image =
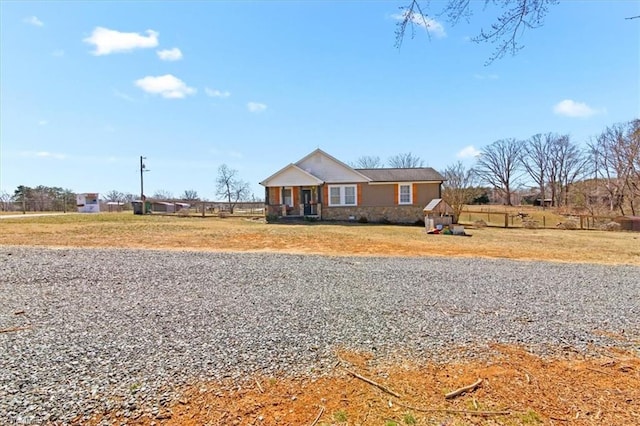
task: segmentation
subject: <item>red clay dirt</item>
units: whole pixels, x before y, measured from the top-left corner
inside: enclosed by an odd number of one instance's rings
[[[247,377],[240,382],[199,382],[183,388],[178,402],[168,405],[155,417],[140,417],[134,420],[119,418],[114,411],[95,419],[92,423],[106,420],[113,424],[121,422],[137,425],[428,425],[640,425],[640,359],[637,354],[615,349],[594,348],[586,354],[569,349],[552,357],[536,356],[519,347],[495,345],[490,352],[464,362],[444,363],[406,359],[379,359],[368,353],[336,352],[339,361],[331,373],[323,377]],[[474,383],[483,380],[477,388],[451,399],[444,398],[446,393]]]

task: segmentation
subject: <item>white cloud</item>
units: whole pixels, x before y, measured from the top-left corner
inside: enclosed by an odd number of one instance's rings
[[[205,93],[210,97],[225,98],[227,98],[232,94],[228,91],[222,91],[215,89],[211,89],[207,87],[206,89],[205,87]]]
[[[599,113],[600,111],[592,108],[585,103],[573,101],[575,100],[565,99],[554,105],[553,110],[555,114],[570,117],[586,118]]]
[[[460,159],[477,157],[481,152],[474,147],[473,145],[470,145],[465,147],[456,154],[456,158],[462,158]]]
[[[46,120],[40,120],[39,122],[38,120],[38,125],[40,126],[44,126],[48,124],[48,121]]]
[[[446,37],[446,32],[442,24],[434,19],[416,12],[409,14],[409,11],[404,11],[403,13],[391,15],[392,18],[396,20],[401,21],[408,17],[410,22],[418,26],[423,28],[431,34],[438,38]]]
[[[189,95],[192,95],[196,93],[196,89],[188,86],[180,79],[170,74],[166,74],[166,75],[154,77],[151,75],[135,81],[135,85],[150,94],[156,94],[166,98],[174,99],[177,98],[184,98]]]
[[[36,152],[30,151],[25,151],[20,153],[21,156],[27,157],[46,158],[50,158],[59,160],[63,160],[67,158],[67,155],[58,153],[54,153],[46,151],[40,151]]]
[[[121,52],[128,52],[138,48],[152,48],[158,45],[158,33],[152,30],[146,30],[147,36],[132,32],[121,32],[101,27],[96,27],[90,37],[84,39],[83,41],[88,44],[95,45],[95,50],[91,53],[97,56]]]
[[[135,99],[127,94],[119,91],[120,90],[114,90],[113,95],[121,99],[125,100],[129,102],[135,102]]]
[[[57,57],[63,57],[65,55],[65,51],[61,49],[55,49],[51,54],[52,56]]]
[[[61,160],[66,158],[67,156],[64,154],[54,153],[45,151],[41,151],[36,153],[36,156],[46,158],[52,158]]]
[[[177,61],[182,59],[183,57],[181,50],[178,48],[171,48],[173,49],[168,49],[160,50],[156,52],[158,56],[161,60],[168,61]]]
[[[256,113],[260,113],[266,110],[268,105],[264,104],[255,102],[248,102],[247,104],[247,108],[249,112]]]
[[[239,159],[243,158],[243,154],[241,152],[232,150],[228,152],[228,154],[230,157]]]
[[[22,21],[24,22],[34,26],[42,27],[45,25],[44,24],[40,19],[35,16],[31,16],[26,18]]]

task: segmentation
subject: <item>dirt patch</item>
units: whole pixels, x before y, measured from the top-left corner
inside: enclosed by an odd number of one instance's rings
[[[242,382],[219,382],[197,383],[182,389],[180,400],[163,408],[157,416],[126,420],[127,424],[200,425],[442,425],[533,425],[537,424],[578,425],[606,424],[627,425],[640,423],[640,358],[635,354],[612,349],[597,349],[586,355],[570,350],[553,357],[541,357],[514,346],[493,346],[491,353],[476,357],[472,361],[441,364],[427,361],[378,359],[369,353],[337,352],[339,362],[332,373],[324,377],[248,377]],[[473,383],[482,380],[478,388],[451,399],[444,398],[446,393]],[[94,421],[106,420],[112,424],[124,420],[112,412]]]

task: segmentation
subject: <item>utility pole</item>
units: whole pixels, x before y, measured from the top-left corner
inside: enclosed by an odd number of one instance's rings
[[[146,169],[146,166],[143,161],[144,159],[145,161],[146,157],[140,156],[140,184],[141,190],[140,192],[141,196],[140,198],[143,204],[143,212],[144,210],[144,204],[145,200],[144,191],[144,185],[143,176],[144,172],[147,172],[151,170]]]

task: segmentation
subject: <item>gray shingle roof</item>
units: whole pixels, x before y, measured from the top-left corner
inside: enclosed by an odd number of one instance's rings
[[[388,168],[366,169],[355,169],[355,170],[368,177],[374,182],[405,182],[428,181],[443,181],[444,177],[434,169],[430,167],[424,168]]]

